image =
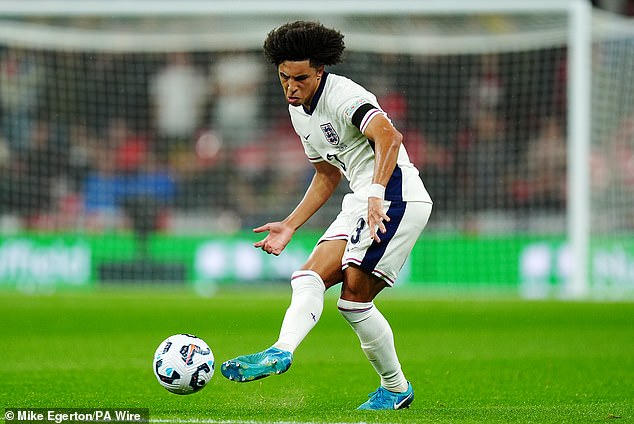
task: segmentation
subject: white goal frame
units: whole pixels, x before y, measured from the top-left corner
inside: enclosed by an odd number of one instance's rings
[[[221,15],[250,15],[275,16],[281,12],[320,17],[340,14],[387,15],[412,14],[441,15],[454,14],[457,12],[476,14],[549,12],[566,14],[568,18],[567,42],[568,53],[568,179],[567,233],[571,254],[572,275],[567,287],[567,294],[574,298],[585,298],[589,293],[590,181],[589,175],[591,74],[592,27],[590,3],[586,0],[543,0],[521,1],[497,0],[469,0],[419,1],[399,0],[392,1],[378,0],[330,0],[318,2],[300,2],[285,0],[245,0],[238,2],[230,0],[203,1],[199,0],[156,0],[150,1],[128,0],[36,0],[22,1],[0,0],[0,17],[24,16],[106,16],[110,17],[141,16],[198,16],[206,14]]]

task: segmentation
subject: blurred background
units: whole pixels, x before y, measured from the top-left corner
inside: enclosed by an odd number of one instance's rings
[[[253,10],[221,1],[216,11],[212,2],[190,2],[177,14],[169,3],[92,2],[104,8],[89,11],[68,0],[42,9],[42,2],[0,2],[0,289],[33,293],[92,288],[111,284],[184,285],[209,295],[218,287],[246,284],[285,284],[291,272],[303,263],[317,239],[338,210],[348,186],[343,182],[336,196],[306,224],[280,258],[270,258],[250,246],[260,237],[251,233],[253,227],[285,217],[300,199],[313,173],[292,126],[275,70],[262,58],[261,45],[268,31],[290,20],[316,18],[299,10],[270,13],[268,1]],[[328,70],[348,76],[372,91],[404,136],[404,143],[435,202],[433,216],[405,268],[398,284],[439,293],[498,293],[534,298],[634,298],[634,20],[634,2],[627,0],[570,1],[571,6],[513,11],[439,10],[400,2],[403,12],[367,13],[349,10],[345,2],[335,2],[319,20],[344,32],[347,48],[344,63]],[[571,229],[575,214],[570,201],[570,166],[579,142],[569,135],[572,114],[569,52],[574,39],[572,9],[581,4],[589,9],[590,66],[581,72],[589,98],[588,151],[578,168],[587,176],[587,226]],[[582,262],[571,252],[570,239],[575,230],[587,235]],[[572,282],[575,266],[587,266],[584,282]]]

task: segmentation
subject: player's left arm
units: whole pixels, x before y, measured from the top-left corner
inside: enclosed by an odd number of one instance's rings
[[[374,143],[375,160],[372,184],[378,184],[385,188],[396,166],[400,147],[403,139],[402,134],[398,131],[384,114],[376,114],[365,127],[363,132],[366,137]],[[389,222],[390,218],[383,209],[383,198],[372,196],[368,196],[368,215],[367,219],[370,230],[371,237],[377,242],[381,241],[377,233],[377,228],[382,233],[386,233],[386,228],[384,222]]]

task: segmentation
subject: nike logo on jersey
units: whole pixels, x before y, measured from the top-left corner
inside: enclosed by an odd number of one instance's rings
[[[312,134],[309,134],[303,137],[307,142],[308,140],[311,135]]]

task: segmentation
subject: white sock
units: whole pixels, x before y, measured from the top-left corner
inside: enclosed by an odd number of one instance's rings
[[[340,312],[350,324],[361,342],[361,347],[369,361],[381,378],[381,385],[388,390],[395,392],[405,392],[409,386],[403,373],[395,350],[392,330],[388,322],[372,302],[363,303],[339,299],[337,305]]]
[[[307,270],[293,272],[291,279],[292,295],[290,304],[283,320],[278,340],[273,346],[283,350],[294,352],[300,343],[318,322],[323,310],[325,286],[320,276],[313,271]]]

